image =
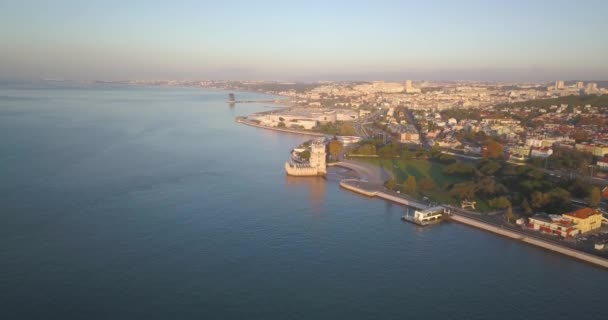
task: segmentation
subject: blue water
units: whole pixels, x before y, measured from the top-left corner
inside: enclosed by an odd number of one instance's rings
[[[287,179],[282,167],[292,148],[306,137],[268,131],[234,123],[234,117],[271,108],[262,104],[244,104],[231,108],[225,103],[227,92],[185,88],[55,85],[5,85],[0,86],[0,319],[408,319],[604,319],[608,271],[546,251],[453,223],[422,229],[400,222],[402,208],[341,190],[335,179]],[[239,99],[261,99],[267,96],[237,93]]]

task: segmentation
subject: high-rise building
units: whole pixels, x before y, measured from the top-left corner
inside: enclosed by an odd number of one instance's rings
[[[587,86],[586,91],[591,92],[597,91],[598,90],[597,85],[597,83],[596,83],[591,82],[587,84]]]
[[[576,84],[576,88],[579,89],[583,89],[584,87],[584,82],[580,81],[579,80]]]
[[[406,80],[404,86],[406,91],[409,91],[407,90],[412,88],[412,81],[410,80]]]
[[[557,80],[555,83],[555,89],[557,90],[564,89],[564,81],[562,80]]]
[[[412,80],[406,80],[404,85],[404,89],[406,93],[420,93],[421,91],[421,89],[419,88],[414,88],[412,84]]]

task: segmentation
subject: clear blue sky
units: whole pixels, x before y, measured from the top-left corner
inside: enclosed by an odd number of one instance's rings
[[[608,1],[563,0],[416,1],[232,1],[228,0],[206,1],[60,1],[0,1],[0,78],[141,79],[274,79],[282,80],[396,79],[546,80],[559,79],[608,79]]]

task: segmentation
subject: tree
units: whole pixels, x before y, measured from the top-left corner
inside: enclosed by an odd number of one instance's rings
[[[278,128],[286,128],[286,124],[283,122],[279,122],[277,125]]]
[[[494,208],[501,209],[503,209],[511,207],[511,204],[507,197],[503,196],[501,196],[496,198],[495,198],[488,201],[489,205]]]
[[[433,180],[429,178],[424,178],[426,179],[421,180],[418,186],[421,190],[427,191],[431,190],[435,188],[435,184]]]
[[[571,196],[569,192],[561,188],[556,188],[547,192],[543,192],[537,191],[532,193],[531,202],[531,207],[539,211],[543,211],[549,213],[559,213],[567,211],[571,208]]]
[[[386,181],[385,186],[385,187],[391,190],[394,190],[396,186],[395,178],[391,177]]]
[[[405,185],[404,183],[403,191],[406,193],[411,194],[412,194],[416,192],[416,180],[415,176],[411,175],[407,178]]]
[[[497,171],[501,169],[502,167],[501,163],[497,161],[481,161],[479,165],[479,169],[483,174],[488,175],[494,175]]]
[[[339,155],[342,153],[343,147],[341,142],[334,138],[334,139],[331,140],[329,144],[329,152],[331,155],[333,160],[337,160],[339,159]]]
[[[599,188],[597,187],[593,187],[589,198],[589,205],[592,207],[597,207],[599,204],[601,200],[601,193]]]
[[[514,216],[512,209],[512,205],[511,207],[510,203],[506,210],[505,217],[508,222],[513,222],[511,221],[515,220],[515,214]]]
[[[304,159],[305,160],[311,159],[310,158],[311,154],[309,150],[306,150],[300,153],[299,154],[300,158]]]
[[[477,191],[477,186],[475,182],[473,181],[468,181],[466,182],[458,183],[452,186],[451,190],[449,192],[450,194],[455,196],[461,199],[471,199],[475,198]]]
[[[356,150],[357,155],[358,154],[365,155],[376,155],[376,148],[373,144],[367,143],[365,144],[364,144]]]
[[[503,154],[503,148],[501,144],[494,140],[489,140],[486,144],[484,152],[484,156],[485,158],[494,159],[498,159],[502,158]]]
[[[521,204],[521,207],[526,215],[530,216],[533,212],[527,199],[525,197]]]
[[[456,162],[446,167],[446,169],[444,170],[446,174],[451,175],[472,176],[475,171],[475,169],[472,165],[460,162]]]

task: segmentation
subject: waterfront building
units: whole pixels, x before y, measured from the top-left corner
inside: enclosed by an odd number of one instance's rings
[[[563,214],[562,217],[570,221],[575,224],[580,233],[585,233],[600,228],[602,223],[602,216],[601,212],[596,209],[590,208],[584,208],[573,212]]]
[[[322,176],[326,174],[326,145],[324,139],[319,139],[311,143],[310,158],[308,163],[294,163],[293,161],[289,161],[285,163],[285,169],[287,174],[291,176]]]
[[[422,210],[416,210],[414,214],[414,219],[419,222],[422,223],[428,223],[442,219],[445,209],[444,207],[440,206],[435,206],[437,207],[433,207]]]
[[[580,231],[572,221],[568,219],[562,217],[558,215],[549,215],[543,212],[544,213],[539,213],[529,218],[528,227],[534,230],[549,234],[556,235],[569,239],[576,235],[580,233]]]

